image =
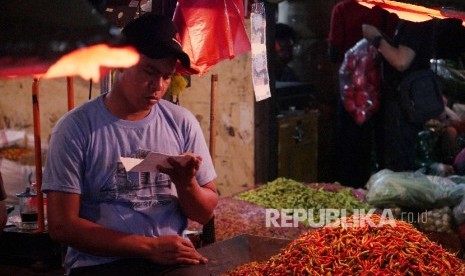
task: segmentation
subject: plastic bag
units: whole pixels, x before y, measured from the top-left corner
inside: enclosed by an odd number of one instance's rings
[[[246,30],[244,22],[244,9],[242,0],[210,1],[212,0],[179,0],[174,15],[173,21],[177,26],[180,32],[181,41],[183,48],[189,56],[191,60],[191,67],[198,71],[199,76],[205,73],[220,61],[227,59],[231,59],[240,54],[245,53],[251,49],[251,45]],[[191,72],[185,72],[178,70],[181,73],[191,74]]]
[[[439,77],[443,90],[443,94],[448,98],[450,102],[456,102],[465,103],[465,95],[463,92],[465,88],[465,72],[461,66],[455,65],[453,61],[440,60],[431,60],[431,68]]]
[[[1,129],[0,130],[0,149],[12,146],[19,145],[23,145],[25,140],[26,132],[25,130],[2,129]]]
[[[380,55],[376,48],[365,39],[363,39],[358,42],[350,49],[345,53],[344,60],[339,70],[340,94],[342,101],[347,112],[351,114],[357,124],[361,125],[366,122],[379,107],[379,94],[381,79],[381,60]]]
[[[460,184],[453,186],[437,184],[432,182],[426,175],[416,172],[395,172],[385,169],[371,176],[367,185],[368,191],[365,199],[370,204],[379,207],[392,206],[396,206],[414,209],[426,209],[428,210],[440,208],[446,206],[455,206],[461,201],[465,194],[465,184]]]
[[[419,218],[417,222],[418,226],[418,229],[423,232],[429,232],[450,233],[454,232],[453,228],[454,228],[452,211],[450,207],[446,206],[441,208],[425,211],[419,214],[420,220]]]
[[[460,225],[465,223],[465,197],[464,197],[459,204],[454,207],[453,208],[453,216],[454,220],[457,225]]]

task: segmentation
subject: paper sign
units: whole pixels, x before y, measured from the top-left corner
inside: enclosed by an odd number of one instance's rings
[[[251,33],[252,71],[252,80],[255,94],[255,98],[257,102],[271,97],[267,60],[266,41],[266,17],[264,3],[253,3],[251,13]]]

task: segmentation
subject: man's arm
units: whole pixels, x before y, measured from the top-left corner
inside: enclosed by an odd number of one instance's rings
[[[400,45],[396,47],[391,46],[384,38],[380,42],[379,51],[390,64],[398,71],[402,72],[408,69],[413,60],[415,56],[415,52],[410,48],[406,46]]]
[[[395,47],[390,44],[382,35],[380,31],[376,27],[367,24],[363,24],[362,27],[363,37],[370,41],[379,40],[378,50],[391,65],[397,70],[401,72],[405,71],[409,67],[413,60],[416,54],[412,49],[408,47],[403,45],[399,45],[399,47]]]
[[[189,218],[202,224],[206,224],[213,216],[213,212],[218,202],[218,197],[215,186],[214,182],[210,182],[203,186],[198,185],[194,178],[192,182],[188,185],[183,185],[182,188],[177,188],[179,202],[184,214]]]
[[[214,182],[211,181],[202,186],[199,185],[195,177],[202,163],[202,158],[191,153],[186,153],[184,154],[189,160],[185,164],[181,164],[173,158],[169,158],[168,161],[172,167],[170,168],[166,168],[159,166],[158,169],[161,172],[169,175],[172,182],[175,184],[178,196],[179,203],[184,214],[190,219],[202,224],[206,224],[213,216],[213,212],[218,202],[218,196]]]
[[[51,237],[55,240],[64,243],[81,251],[101,256],[138,257],[148,259],[156,263],[165,264],[174,264],[178,263],[189,264],[196,264],[207,261],[195,249],[191,242],[177,235],[154,238],[114,231],[87,220],[79,217],[80,199],[80,195],[60,192],[51,191],[47,193],[48,229]]]

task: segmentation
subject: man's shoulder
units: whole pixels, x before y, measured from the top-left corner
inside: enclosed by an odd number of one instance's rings
[[[198,123],[198,121],[194,114],[190,110],[185,107],[176,104],[166,100],[161,100],[158,104],[161,115],[166,119],[173,122],[178,125],[182,125],[188,123],[186,124],[191,125],[194,123]]]
[[[77,106],[63,115],[59,120],[58,125],[63,125],[78,124],[82,126],[84,124],[89,120],[94,121],[99,108],[98,105],[98,97]]]
[[[185,107],[179,105],[175,103],[171,102],[167,100],[162,99],[158,104],[162,110],[164,110],[168,111],[172,114],[174,114],[182,116],[188,116],[191,114],[192,114],[190,110]]]

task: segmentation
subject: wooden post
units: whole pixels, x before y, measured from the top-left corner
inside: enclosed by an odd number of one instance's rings
[[[74,107],[75,106],[74,101],[74,81],[73,77],[67,77],[67,90],[68,106],[68,110],[72,110]]]
[[[41,191],[42,181],[42,157],[41,148],[40,125],[39,100],[39,79],[34,77],[32,88],[33,115],[34,135],[34,146],[35,158],[36,180],[37,201],[38,219],[38,232],[44,232],[44,216],[43,195]]]
[[[212,74],[211,79],[211,93],[210,114],[210,140],[209,147],[210,153],[213,163],[214,163],[215,156],[216,136],[216,102],[217,92],[218,74]]]
[[[216,136],[216,98],[217,90],[218,74],[212,74],[211,79],[211,92],[210,115],[210,138],[209,149],[211,158],[214,165],[215,154]],[[202,245],[207,245],[216,242],[215,227],[214,221],[215,217],[213,215],[212,219],[203,226],[201,238],[202,240]]]

